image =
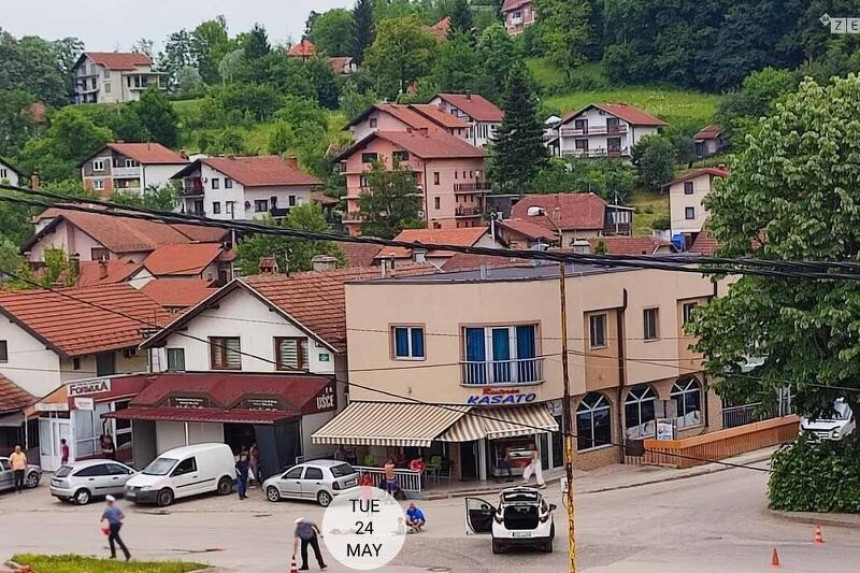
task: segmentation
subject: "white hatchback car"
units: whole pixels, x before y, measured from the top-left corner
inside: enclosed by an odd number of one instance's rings
[[[297,465],[280,474],[270,477],[263,482],[263,489],[269,501],[276,502],[283,498],[289,498],[315,500],[323,507],[327,507],[335,496],[358,486],[360,474],[348,463],[334,460],[315,460]]]
[[[832,415],[826,418],[814,418],[802,417],[800,423],[800,435],[808,435],[811,439],[819,441],[826,440],[839,441],[856,431],[856,422],[854,414],[850,406],[841,398],[834,402]]]
[[[509,547],[533,547],[548,553],[552,552],[555,533],[553,513],[557,507],[553,504],[548,504],[539,490],[529,487],[515,487],[502,490],[498,506],[477,498],[466,498],[466,522],[467,534],[481,534],[490,533],[492,537],[492,550],[496,555]]]

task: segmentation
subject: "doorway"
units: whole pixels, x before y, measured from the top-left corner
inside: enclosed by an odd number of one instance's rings
[[[249,450],[252,445],[257,442],[257,439],[253,424],[234,424],[224,423],[224,443],[230,446],[234,454],[238,454],[242,449]]]
[[[61,464],[61,440],[64,438],[73,450],[74,443],[71,438],[71,422],[69,418],[61,418],[58,413],[53,413],[46,417],[39,418],[40,464],[43,470],[52,472],[57,470]],[[68,412],[64,414],[68,417]],[[74,456],[74,451],[72,451],[72,456]]]
[[[478,479],[478,441],[473,441],[460,444],[460,456],[461,480],[471,480]]]

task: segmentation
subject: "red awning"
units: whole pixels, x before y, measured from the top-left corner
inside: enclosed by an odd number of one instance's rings
[[[271,425],[281,420],[300,416],[299,412],[285,412],[238,410],[226,410],[206,408],[171,408],[167,407],[151,408],[138,408],[133,407],[105,414],[104,417],[131,420],[142,420],[219,423],[237,423]]]

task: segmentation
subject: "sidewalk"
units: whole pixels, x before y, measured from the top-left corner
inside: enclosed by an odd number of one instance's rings
[[[574,469],[574,482],[576,494],[587,494],[618,490],[658,483],[690,478],[732,469],[731,465],[744,465],[757,464],[768,460],[778,447],[770,447],[723,460],[719,463],[711,463],[682,470],[648,465],[637,465],[615,464],[587,472]],[[485,484],[438,489],[431,489],[421,497],[425,500],[435,500],[496,493],[503,489],[517,485],[520,481],[516,480],[510,483],[501,483],[489,482]],[[548,485],[558,483],[564,474],[563,470],[556,469],[544,473]]]
[[[789,521],[806,524],[852,529],[860,529],[860,514],[830,513],[798,512],[791,512],[767,509],[767,512],[771,515]]]

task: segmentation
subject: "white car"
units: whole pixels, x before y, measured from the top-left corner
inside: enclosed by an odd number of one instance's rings
[[[269,501],[276,502],[283,498],[315,500],[322,506],[326,507],[330,504],[334,497],[358,486],[360,475],[351,465],[343,461],[329,460],[314,460],[288,469],[281,474],[270,477],[263,482],[263,488]]]
[[[86,505],[94,498],[109,495],[123,495],[126,482],[137,473],[134,469],[122,463],[105,459],[89,459],[91,460],[74,461],[60,467],[52,476],[50,484],[50,494],[62,500],[73,501],[80,505]]]
[[[833,412],[828,418],[814,418],[802,417],[800,424],[800,434],[808,436],[816,440],[826,440],[839,441],[856,431],[856,420],[853,411],[844,400],[840,398],[833,403]]]
[[[553,515],[556,505],[548,504],[539,490],[531,487],[515,487],[502,490],[498,506],[477,498],[466,498],[466,522],[467,534],[483,534],[490,533],[492,537],[492,550],[494,554],[502,553],[507,547],[533,547],[548,553],[552,552],[555,533]]]

